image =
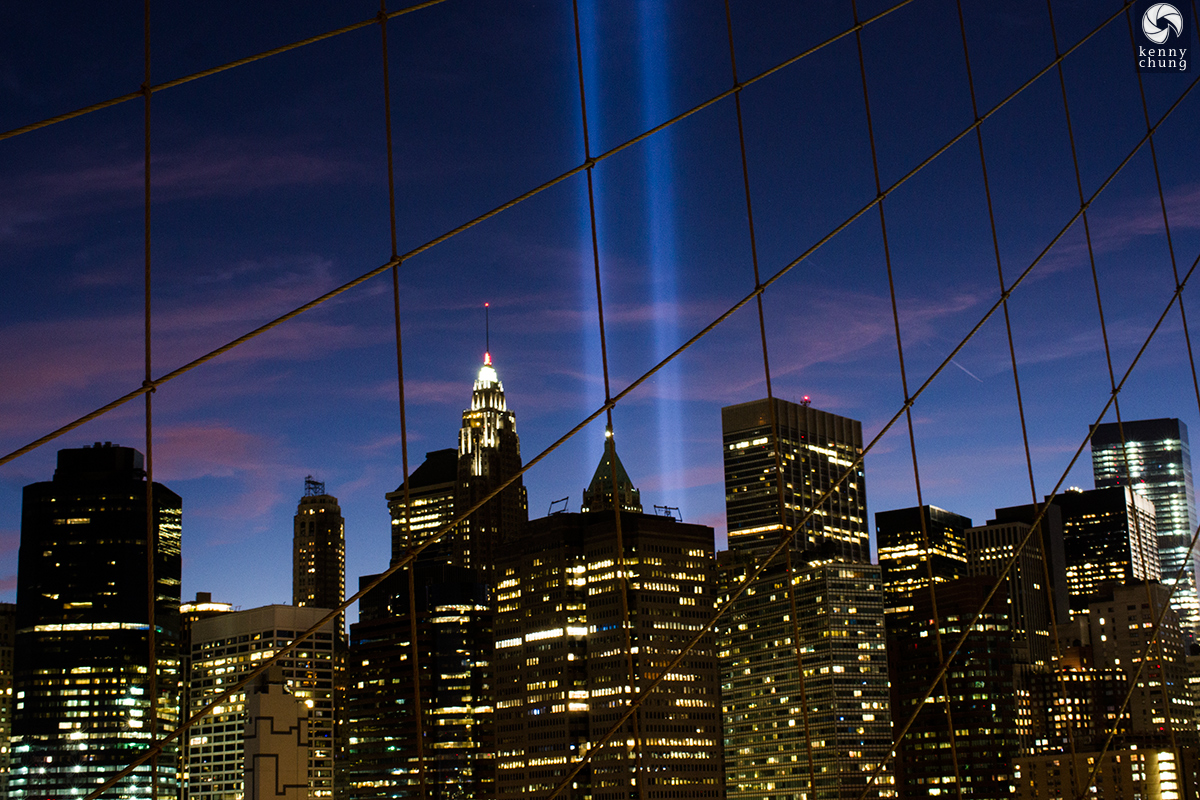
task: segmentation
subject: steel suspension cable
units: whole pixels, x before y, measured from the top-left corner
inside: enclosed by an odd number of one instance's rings
[[[793,548],[789,546],[784,549],[789,612],[801,705],[807,767],[807,791],[813,793],[816,783],[816,770],[801,635],[796,597],[796,584],[793,561]],[[789,515],[784,490],[784,472],[778,410],[774,399],[762,293],[756,296],[757,312],[765,383],[775,462],[777,510],[781,538],[787,535]],[[733,85],[736,89],[734,95],[743,183],[746,204],[749,242],[755,290],[762,287],[759,264],[742,108],[742,93],[738,78],[731,10],[729,0],[724,1]]]
[[[918,396],[958,353],[998,308],[1028,276],[1036,265],[1040,263],[1043,259],[1080,217],[1083,213],[1108,186],[1140,150],[1153,132],[1174,112],[1200,81],[1200,76],[1192,81],[1184,91],[1107,177],[1090,197],[1081,204],[1081,208],[1074,213],[1066,225],[1059,231],[1034,260],[1001,295],[980,321],[960,342],[919,389]],[[924,696],[918,703],[917,707],[895,738],[893,742],[898,743],[908,731],[914,721],[922,703],[927,699],[955,656],[997,590],[1001,581],[1006,578],[1026,545],[1045,515],[1053,499],[1066,476],[1065,471],[1054,491],[1034,519],[1030,530],[1016,547],[1012,555],[999,575],[997,582],[989,592],[969,625],[966,626],[963,633]],[[1073,466],[1083,448],[1088,442],[1084,442],[1071,460],[1068,470]],[[887,762],[880,763],[872,779],[872,783]],[[1100,419],[1113,401],[1113,394],[1106,405]],[[1171,304],[1182,289],[1178,289],[1172,298]],[[895,422],[897,417],[893,417],[888,426]],[[905,409],[912,404],[906,402]],[[865,792],[859,799],[865,798]]]
[[[1082,210],[1082,221],[1103,344],[1115,415],[1121,444],[1121,460],[1124,465],[1126,478],[1130,476],[1127,460],[1127,446],[1116,383],[1111,351],[1087,210]],[[1077,190],[1081,205],[1084,201],[1080,166],[1063,67],[1060,62],[1057,69]],[[1161,641],[1153,631],[1152,641],[1156,641],[1160,666],[1160,686],[1166,709],[1167,731],[1176,762],[1181,764],[1180,753],[1176,739],[1169,690],[1166,680]],[[1131,508],[1126,514],[1132,514],[1135,539],[1140,540],[1142,535],[1142,523],[1130,481],[1129,487]],[[1046,1],[1052,39],[1057,53],[1058,45],[1056,26],[1051,0]],[[1147,574],[1143,576],[1147,602],[1150,608],[1154,607],[1155,602]],[[1114,731],[1120,726],[1120,716],[1111,723]],[[1152,151],[1154,141],[1148,130],[1147,139]],[[1105,756],[1102,751],[1099,761]]]
[[[301,643],[315,634],[317,630],[360,599],[365,594],[406,565],[423,550],[439,540],[446,533],[693,345],[713,330],[752,299],[757,296],[877,203],[882,197],[869,203],[786,266],[782,268],[753,292],[737,302],[674,351],[603,404],[602,406],[557,439],[537,456],[471,507],[456,515],[423,543],[411,549],[407,555],[346,600],[314,626],[279,651],[272,658],[262,661],[258,667],[242,679],[239,683],[228,689],[164,740],[161,740],[153,748],[156,753],[163,745],[176,739],[195,722],[207,715],[217,705],[242,688]],[[1079,217],[1077,211],[1060,231],[1034,260],[1005,291],[997,302],[987,310],[983,316],[899,410],[883,427],[879,433],[851,464],[819,502],[824,502],[862,462],[863,458],[908,408],[910,408],[936,378],[994,313],[1001,304],[1024,280]],[[689,650],[711,631],[713,625],[728,609],[729,605],[741,595],[750,581],[754,580],[766,566],[790,541],[790,538],[781,543],[768,559],[755,568],[709,622],[680,653],[666,671],[662,673],[642,691],[642,698],[658,686],[670,670],[677,666]],[[392,264],[390,262],[155,382],[156,385],[226,351],[254,336],[377,274]],[[1053,63],[1005,99],[987,114],[904,176],[883,193],[883,198],[926,166],[955,142],[992,114],[1054,65]],[[1143,138],[1094,193],[1093,201],[1124,166],[1134,156],[1146,139]],[[1170,116],[1196,84],[1194,80],[1188,88],[1168,109],[1146,135],[1149,136]],[[88,797],[94,797],[149,758],[147,753],[137,759],[107,784]],[[1093,30],[1072,48],[1056,58],[1056,63],[1079,47],[1110,22],[1112,17]],[[142,392],[132,393],[88,416],[91,418],[115,407]],[[521,197],[461,227],[460,230],[517,203]],[[639,141],[673,123],[671,120],[635,138]],[[601,745],[625,722],[632,710],[616,722],[617,727],[603,738]],[[418,253],[449,237],[450,233],[418,249]],[[609,151],[609,155],[631,145],[634,140]],[[812,511],[798,523],[800,526],[811,520]],[[693,112],[685,112],[674,120],[676,121]],[[20,453],[11,454],[4,460],[10,460]],[[1182,291],[1182,283],[1177,291],[1176,296]],[[565,178],[560,177],[552,182],[557,182]],[[575,174],[580,167],[569,174]],[[855,27],[861,30],[862,24]]]
[[[401,262],[406,261],[586,170],[589,164],[585,163],[574,167],[417,247],[397,259],[393,259],[209,352],[154,380],[150,386],[143,385],[22,447],[0,457],[0,466],[33,450],[161,385],[166,383],[373,278]],[[814,253],[875,205],[929,165],[984,121],[989,118],[1111,23],[1134,0],[1127,0],[1125,5],[994,106],[974,123],[952,138],[903,175],[878,197],[870,201],[776,273],[763,284],[764,289]],[[593,158],[592,164],[601,162],[734,94],[740,88],[744,88],[785,68],[905,6],[914,0],[904,0],[896,5],[828,39],[689,109]],[[745,298],[701,332],[701,337],[747,302],[753,295]]]
[[[368,19],[338,28],[249,56],[162,83],[118,96],[0,133],[0,141],[27,133],[135,99],[147,92],[159,92],[293,50],[376,24],[379,18],[375,16]],[[421,3],[389,13],[389,19],[440,4],[447,0],[427,0]]]
[[[638,800],[645,800],[645,775],[643,761],[644,742],[642,738],[640,710],[633,708],[633,695],[639,684],[633,653],[633,639],[628,598],[629,578],[618,488],[617,465],[611,398],[611,387],[603,306],[603,298],[594,192],[594,165],[590,148],[590,133],[587,114],[587,98],[582,53],[582,40],[579,19],[578,0],[572,0],[572,8],[585,162],[589,217],[600,351],[606,404],[605,453],[609,456],[616,553],[615,564],[622,632],[621,645],[626,664],[626,689],[622,694],[628,707],[635,711],[630,720],[634,754],[634,783]],[[552,800],[563,792],[589,761],[589,748],[580,754],[579,767],[573,767],[548,797]],[[618,758],[619,779],[624,786],[626,769],[622,759]],[[645,648],[639,646],[638,653],[645,660]],[[639,613],[639,625],[643,617]]]
[[[1065,703],[1067,699],[1066,681],[1061,669],[1061,646],[1059,641],[1057,604],[1048,562],[1047,526],[1042,524],[1036,540],[1039,548],[1050,624],[1050,636],[1054,659],[1050,667],[1054,674],[1058,689]],[[1036,513],[1039,501],[1032,462],[1032,456],[1008,302],[1004,300],[1003,307],[1005,329],[1027,472],[1031,494],[1031,504]],[[1005,292],[1005,279],[981,126],[975,131],[992,243],[1000,292]],[[966,31],[962,0],[956,0],[972,113],[978,119],[978,104],[971,64],[969,43]],[[1071,780],[1073,790],[1078,787],[1078,771],[1074,760],[1075,748],[1074,726],[1069,714],[1064,717],[1068,746],[1071,757]]]
[[[925,512],[911,405],[904,410],[912,460],[921,545],[924,558],[932,615],[932,628],[938,665],[946,662],[941,634],[942,620],[940,616],[932,561],[933,555]],[[887,226],[884,202],[882,198],[878,204],[880,229],[892,314],[902,391],[906,404],[909,398],[907,375]],[[872,117],[861,32],[856,32],[855,36],[874,182],[877,195],[882,192],[875,134]],[[961,800],[962,790],[956,731],[953,720],[951,696],[947,674],[942,673],[941,688],[951,754],[951,763],[956,796]],[[858,19],[856,0],[850,0],[854,20]]]
[[[385,0],[380,0],[380,11],[377,17],[381,32],[382,77],[384,100],[385,130],[391,259],[393,313],[397,370],[397,381],[402,463],[405,541],[412,543],[412,512],[407,440],[405,391],[398,269],[401,263],[398,256],[393,135],[387,30],[389,18]],[[421,688],[420,659],[416,598],[417,563],[414,559],[409,565],[407,580],[407,593],[410,646],[410,677],[413,688],[413,711],[418,781],[421,799],[428,797],[427,778],[427,767],[424,743],[424,707]],[[411,769],[405,772],[405,785],[411,785]]]
[[[1068,475],[1112,404],[1112,395],[1109,396],[1094,423],[1089,426],[1088,435],[1076,450],[1048,498],[1046,503],[1041,505],[1026,534],[1017,545],[1002,570],[997,580],[963,631],[942,667],[940,673],[931,683],[925,694],[917,703],[918,708],[908,719],[893,741],[898,743],[907,732],[915,719],[921,703],[925,702],[967,638],[972,628],[976,625],[997,591],[1000,584],[1008,575],[1045,516],[1066,479]],[[1200,263],[1199,254],[1180,285],[1174,292],[1119,383],[1118,390],[1122,387],[1143,355],[1174,304],[1181,296],[1186,283]],[[1142,668],[1140,664],[1125,699],[1127,703],[1137,676]],[[1200,526],[1192,541],[1193,548],[1200,537]],[[884,765],[880,763],[872,777],[872,783]],[[857,800],[864,800],[868,792],[864,791]],[[1081,797],[1086,794],[1088,787],[1084,786]],[[1118,715],[1123,711],[1124,703],[1118,711]]]
[[[434,532],[423,542],[412,547],[405,556],[391,564],[388,569],[376,576],[365,586],[360,587],[359,591],[347,598],[336,608],[270,657],[261,661],[257,667],[195,714],[174,732],[153,746],[160,751],[163,745],[175,740],[196,722],[209,714],[215,706],[224,702],[305,641],[313,636],[325,625],[399,570],[403,568],[425,550],[450,532],[459,524],[547,457],[648,380],[739,310],[753,298],[765,291],[771,285],[836,234],[835,230],[811,247],[797,259],[777,272],[760,287],[741,299],[660,361],[563,434],[504,481],[470,507],[458,513]],[[924,393],[938,376],[949,366],[958,354],[999,308],[1003,302],[1020,286],[1079,217],[1079,211],[1075,213],[1061,229],[991,307],[987,310],[971,329],[947,355],[896,413],[883,425],[879,431],[825,493],[814,503],[814,509],[829,499],[862,463],[865,457],[896,423],[907,408],[911,407]],[[700,641],[711,632],[713,627],[744,592],[748,585],[755,580],[772,560],[779,555],[790,542],[790,538],[783,541],[747,575],[726,601],[680,652],[669,666],[643,689],[638,701],[649,695]],[[1126,374],[1126,378],[1156,332],[1175,301],[1181,294],[1188,280],[1200,262],[1200,255],[1180,283],[1159,320]],[[104,791],[150,757],[149,752],[136,759],[123,771],[83,800],[94,800]],[[1147,138],[1144,137],[1092,195],[1092,201],[1100,194],[1138,151]],[[1198,77],[1150,129],[1152,134],[1178,107],[1200,80]],[[628,719],[631,710],[617,720],[614,726],[588,754],[588,758],[613,736]],[[816,511],[810,511],[797,522],[797,530],[810,521]],[[875,204],[874,200],[861,211],[855,214],[855,219]],[[1100,414],[1107,413],[1108,403]],[[938,675],[929,691],[937,684]],[[1071,462],[1072,466],[1078,455],[1078,451]],[[838,230],[848,225],[849,221],[840,226]],[[1034,523],[1041,522],[1041,514]],[[1022,541],[1017,550],[1025,545]],[[984,603],[990,602],[990,595]],[[1200,536],[1199,528],[1196,536]],[[974,619],[968,629],[974,624]]]
[[[156,563],[159,543],[159,527],[154,505],[153,435],[152,391],[147,391],[144,396],[145,460],[146,484],[146,520],[147,640],[147,693],[150,704],[148,730],[152,742],[158,738],[159,722],[159,697],[158,674],[160,660],[158,656]],[[144,99],[143,127],[144,139],[143,224],[144,246],[144,380],[149,383],[152,378],[151,235],[151,110],[150,71],[151,63],[150,0],[143,0],[143,56],[144,78],[141,93]],[[158,799],[158,755],[155,751],[150,760],[150,799]]]

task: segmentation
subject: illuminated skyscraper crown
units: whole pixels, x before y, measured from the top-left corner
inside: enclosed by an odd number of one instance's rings
[[[463,412],[463,419],[459,440],[459,457],[472,456],[471,475],[486,475],[483,459],[483,450],[502,448],[501,431],[511,432],[515,439],[515,415],[507,409],[503,385],[500,381],[489,353],[485,353],[484,360],[474,384],[470,409]]]

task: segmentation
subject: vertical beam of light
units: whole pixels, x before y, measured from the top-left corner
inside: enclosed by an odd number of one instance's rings
[[[654,307],[654,360],[659,361],[671,353],[679,342],[679,333],[674,206],[674,189],[672,181],[672,131],[664,131],[643,143],[646,162],[646,194],[648,214],[648,256],[651,279],[651,296]],[[639,4],[643,129],[647,129],[667,118],[669,113],[668,83],[665,54],[658,51],[667,42],[668,20],[664,6],[654,0],[644,0]],[[660,372],[655,380],[657,385],[656,399],[659,469],[664,504],[681,503],[683,456],[681,414],[677,406],[682,400],[679,366],[673,364]]]
[[[579,198],[579,281],[580,315],[579,346],[582,352],[579,363],[583,365],[583,402],[585,408],[592,409],[604,404],[603,372],[600,337],[596,315],[596,290],[586,177],[581,175],[576,182]],[[601,140],[601,125],[604,115],[600,113],[595,98],[601,97],[597,50],[596,0],[579,0],[579,22],[585,87],[589,98],[589,129],[593,152],[598,152],[597,147]],[[578,477],[575,482],[579,486],[587,486],[590,482],[596,459],[583,458],[578,465]],[[595,182],[597,232],[603,231],[603,183],[597,174]],[[582,154],[584,150],[583,130],[580,122],[576,151]],[[603,441],[596,441],[596,446],[603,447]],[[588,452],[592,451],[591,443],[588,443]]]

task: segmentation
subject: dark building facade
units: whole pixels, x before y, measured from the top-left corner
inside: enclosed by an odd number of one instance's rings
[[[911,610],[913,593],[929,590],[930,574],[936,583],[966,578],[968,565],[965,530],[973,525],[970,519],[934,506],[925,506],[879,512],[875,515],[878,553],[884,586],[888,596],[888,613]]]
[[[359,623],[352,625],[344,710],[348,741],[348,765],[345,781],[348,796],[356,800],[414,797],[445,798],[492,798],[495,790],[491,663],[493,606],[488,586],[478,583],[474,571],[437,562],[417,562],[413,568],[397,572],[361,599]],[[416,616],[410,615],[409,582],[413,575]],[[419,663],[419,676],[413,674],[414,656]],[[411,633],[416,630],[415,654]],[[375,576],[361,578],[364,585]],[[419,738],[425,752],[419,754]]]
[[[788,518],[780,521],[780,501],[777,487],[776,448],[772,426],[771,405],[765,399],[722,408],[722,425],[728,534],[730,550],[767,554],[779,543],[782,524],[793,530],[823,494],[830,490],[862,452],[861,422],[775,398],[773,402],[779,433],[779,452],[784,474],[783,500]],[[792,549],[804,551],[824,548],[842,561],[871,562],[864,469],[859,464],[797,533]]]
[[[1156,529],[1163,582],[1170,586],[1182,567],[1183,573],[1170,602],[1178,610],[1182,627],[1191,640],[1200,626],[1200,600],[1197,596],[1198,555],[1188,549],[1197,521],[1187,426],[1179,419],[1161,418],[1100,424],[1092,435],[1091,448],[1095,487],[1130,486],[1140,495],[1150,500],[1156,508]]]
[[[153,524],[147,537],[147,486],[141,453],[129,448],[97,443],[96,447],[60,450],[53,480],[29,485],[24,488],[18,585],[13,753],[8,795],[15,800],[63,795],[100,785],[145,750],[151,740],[151,715],[157,714],[157,733],[160,737],[176,728],[179,714],[179,641],[181,498],[157,482],[153,487]],[[123,780],[115,796],[176,798],[177,749],[169,745],[158,758],[154,780],[148,763]],[[148,537],[154,554],[154,654],[149,647]],[[157,703],[153,700],[150,674],[156,675]]]
[[[1109,582],[1123,583],[1144,580],[1160,581],[1161,575],[1155,527],[1155,512],[1153,503],[1127,488],[1114,486],[1090,491],[1069,491],[1056,496],[1054,503],[1062,510],[1068,586],[1077,607],[1086,608],[1090,598]]]
[[[996,580],[989,575],[938,583],[935,587],[943,641],[947,651],[970,629],[946,676],[946,693],[938,682],[930,703],[923,698],[941,668],[934,637],[928,633],[935,619],[929,590],[914,593],[911,610],[888,616],[887,653],[890,666],[892,703],[896,722],[901,725],[919,708],[911,728],[898,747],[895,764],[897,785],[900,797],[949,795],[967,798],[1008,798],[1014,790],[1014,760],[1019,754],[1020,726],[1013,639],[1008,629],[1009,618],[1008,597],[1003,585],[984,606],[983,602]],[[973,613],[982,607],[980,618],[971,626]]]
[[[423,544],[444,525],[454,519],[456,487],[458,476],[458,450],[450,448],[427,453],[424,462],[408,477],[407,486],[403,483],[394,491],[386,495],[391,518],[392,542],[392,564],[396,563],[413,547]],[[423,561],[454,565],[454,538],[452,534],[446,534],[419,554]]]

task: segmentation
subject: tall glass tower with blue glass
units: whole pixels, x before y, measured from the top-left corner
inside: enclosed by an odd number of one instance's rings
[[[1091,438],[1092,462],[1096,489],[1127,484],[1154,504],[1163,584],[1170,585],[1180,576],[1170,604],[1179,612],[1182,630],[1194,641],[1200,622],[1200,602],[1197,595],[1197,556],[1189,547],[1197,522],[1187,427],[1180,419],[1163,418],[1100,424]]]

